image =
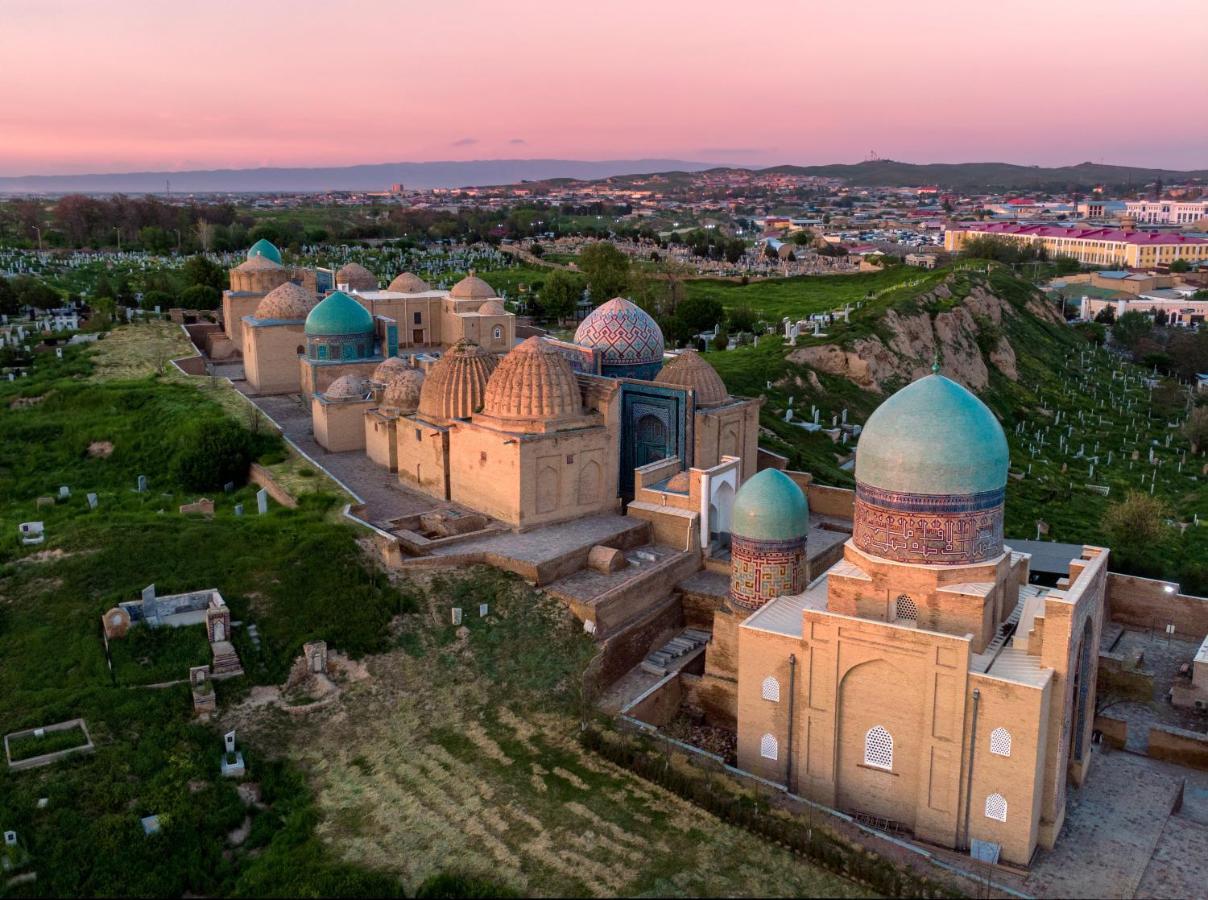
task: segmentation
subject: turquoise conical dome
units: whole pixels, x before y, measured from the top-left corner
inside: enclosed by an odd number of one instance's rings
[[[735,497],[731,514],[731,532],[735,536],[758,540],[786,541],[805,537],[809,528],[809,515],[808,502],[802,489],[780,470],[764,469],[742,484]]]
[[[362,306],[342,291],[334,291],[312,309],[306,319],[305,332],[307,336],[371,334],[374,330],[373,316]]]
[[[1004,489],[1007,480],[1009,452],[1003,429],[990,409],[965,387],[937,373],[913,382],[884,401],[869,418],[860,435],[855,468],[856,482],[885,491],[929,495],[969,495]]]
[[[264,257],[278,264],[282,264],[282,257],[280,252],[276,246],[266,239],[263,238],[256,241],[247,251],[246,258],[250,260],[258,256]]]

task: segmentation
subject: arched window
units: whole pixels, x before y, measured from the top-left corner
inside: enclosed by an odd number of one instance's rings
[[[891,771],[893,766],[893,739],[889,732],[883,727],[878,725],[870,729],[866,734],[864,752],[864,764],[870,766]]]
[[[771,733],[762,735],[760,743],[760,753],[763,758],[774,760],[778,760],[778,741]]]
[[[503,330],[501,326],[496,326],[493,331],[493,336],[495,340],[501,340],[503,336]]]
[[[780,686],[778,680],[773,676],[769,675],[762,681],[762,698],[769,701],[775,702],[779,702],[780,698]]]
[[[1012,741],[1010,733],[1005,727],[998,727],[991,732],[990,739],[990,753],[1007,757],[1011,756],[1011,749]]]
[[[906,594],[902,594],[897,597],[895,604],[895,619],[912,621],[917,623],[918,615],[918,610],[916,605],[912,599]]]
[[[1007,818],[1007,802],[1001,794],[993,793],[986,798],[985,805],[985,817],[993,819],[1002,822],[1006,822]]]

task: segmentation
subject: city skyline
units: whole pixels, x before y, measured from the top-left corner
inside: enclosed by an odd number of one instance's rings
[[[596,160],[656,157],[752,166],[854,162],[876,156],[919,163],[996,161],[1047,166],[1093,162],[1186,169],[1203,168],[1208,137],[1208,61],[1199,53],[1164,54],[1161,76],[1142,75],[1120,62],[1096,72],[1085,51],[1113,60],[1136,60],[1135,6],[1123,3],[1018,4],[1005,22],[951,1],[911,10],[874,2],[857,18],[842,10],[789,5],[757,16],[717,6],[672,3],[650,8],[630,1],[571,12],[545,2],[523,2],[502,8],[465,0],[401,8],[378,0],[355,3],[337,20],[316,4],[266,1],[249,8],[224,0],[196,9],[162,8],[141,0],[121,3],[122,16],[73,0],[10,5],[0,47],[12,70],[0,92],[0,176],[293,166],[320,167],[392,161],[451,161],[546,158]],[[1208,36],[1208,22],[1189,1],[1168,6],[1188,47]],[[1179,124],[1159,131],[1122,112],[1152,108],[1156,98]]]

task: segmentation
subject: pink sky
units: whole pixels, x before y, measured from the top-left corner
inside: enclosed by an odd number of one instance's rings
[[[1156,10],[1134,0],[927,0],[725,2],[666,0],[511,0],[292,0],[155,0],[4,0],[0,10],[0,175],[465,159],[550,157],[588,159],[663,157],[752,164],[854,162],[869,155],[917,162],[1000,161],[1056,166],[1084,161],[1191,168],[1208,168],[1208,19],[1203,0],[1166,0]]]

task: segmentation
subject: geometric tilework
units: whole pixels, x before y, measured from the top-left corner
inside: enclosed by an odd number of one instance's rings
[[[729,597],[736,605],[749,610],[757,610],[769,601],[783,595],[797,594],[805,589],[806,561],[806,541],[804,537],[786,540],[755,540],[731,534],[731,583]]]
[[[574,343],[599,349],[602,353],[605,370],[612,367],[657,365],[651,377],[662,363],[665,345],[662,333],[654,319],[638,306],[622,298],[614,298],[594,310],[577,328]]]
[[[969,495],[928,495],[886,491],[857,482],[852,542],[860,549],[874,556],[899,562],[952,565],[965,565],[987,561],[1001,555],[1003,546],[1003,514],[1004,490],[1000,489]]]

